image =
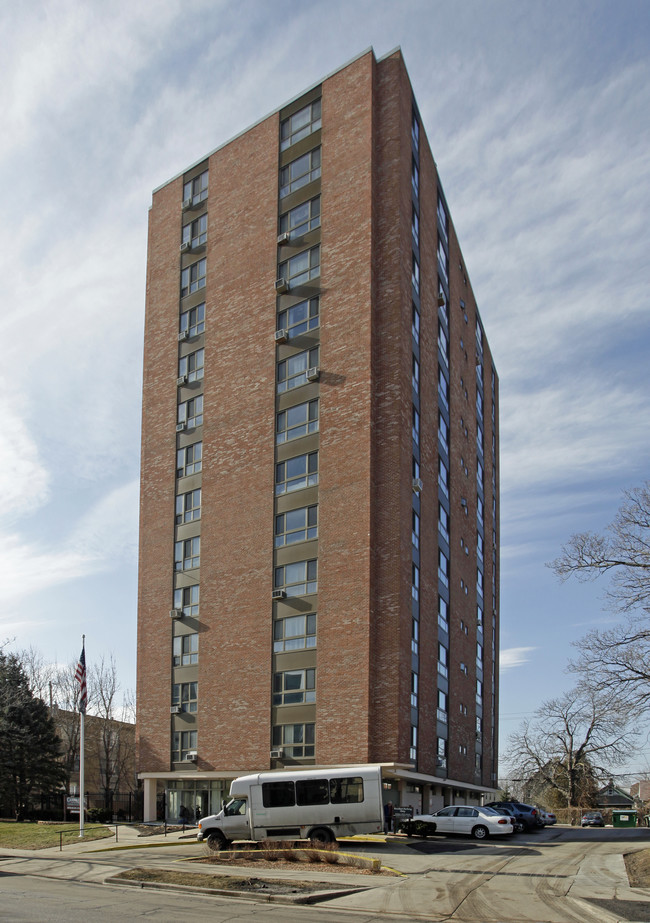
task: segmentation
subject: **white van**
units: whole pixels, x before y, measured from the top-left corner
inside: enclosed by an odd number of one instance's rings
[[[213,849],[223,849],[234,840],[287,840],[308,839],[313,841],[332,842],[337,836],[383,832],[383,813],[381,768],[377,766],[349,766],[341,769],[308,769],[292,771],[281,770],[241,776],[231,782],[230,799],[219,813],[199,819],[197,839],[208,843]]]

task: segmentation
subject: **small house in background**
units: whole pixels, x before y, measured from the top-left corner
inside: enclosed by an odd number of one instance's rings
[[[614,785],[613,780],[611,780],[595,794],[595,803],[597,807],[608,809],[625,809],[634,807],[634,799],[631,795]]]

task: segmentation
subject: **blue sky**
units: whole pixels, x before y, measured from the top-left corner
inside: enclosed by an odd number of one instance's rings
[[[76,658],[85,632],[89,662],[113,651],[124,688],[135,686],[139,430],[147,220],[152,189],[371,45],[378,57],[401,45],[461,244],[501,380],[502,603],[501,740],[544,700],[572,686],[565,669],[572,642],[594,625],[610,622],[599,585],[559,584],[546,566],[572,532],[601,528],[613,518],[624,490],[649,478],[650,233],[650,4],[633,0],[546,2],[472,0],[272,3],[263,0],[83,3],[79,0],[33,0],[28,4],[4,4],[0,12],[1,108],[0,179],[5,220],[0,227],[0,294],[5,357],[0,375],[0,485],[4,499],[0,520],[4,597],[0,635],[63,663]],[[641,754],[633,766],[648,768]]]

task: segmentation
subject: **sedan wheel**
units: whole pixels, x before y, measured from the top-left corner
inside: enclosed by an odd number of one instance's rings
[[[485,826],[479,825],[474,827],[472,831],[472,836],[477,839],[483,839],[487,838],[488,834],[488,830]]]

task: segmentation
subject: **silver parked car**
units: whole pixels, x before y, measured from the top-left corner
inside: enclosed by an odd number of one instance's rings
[[[512,834],[514,830],[512,818],[502,815],[490,807],[459,805],[451,805],[431,814],[416,815],[404,824],[408,835],[450,834],[448,833],[470,835],[477,839],[484,839],[491,835],[499,835]]]

